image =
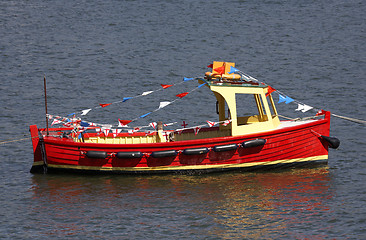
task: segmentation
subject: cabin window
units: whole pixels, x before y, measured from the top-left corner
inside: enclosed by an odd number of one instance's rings
[[[265,109],[264,109],[261,97],[259,94],[236,94],[235,96],[236,100],[237,116],[237,124],[238,126],[243,125],[259,122],[267,121],[268,119],[267,118]]]

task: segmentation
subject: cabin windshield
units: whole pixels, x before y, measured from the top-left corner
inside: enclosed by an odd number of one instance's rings
[[[263,101],[260,94],[246,94],[239,93],[235,94],[237,117],[238,119],[237,124],[238,126],[252,123],[257,122],[263,122],[268,120],[266,109],[263,106]],[[269,106],[270,116],[275,117],[277,114],[274,109],[273,104],[274,106],[273,99],[268,95],[267,100]]]

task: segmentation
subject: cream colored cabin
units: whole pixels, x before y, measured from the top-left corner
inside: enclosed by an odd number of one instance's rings
[[[235,63],[225,62],[213,62],[213,71],[206,73],[205,79],[200,79],[199,83],[206,83],[208,88],[213,92],[217,100],[217,109],[219,116],[219,121],[231,120],[231,123],[226,126],[220,124],[219,128],[213,128],[199,131],[197,135],[191,130],[185,130],[181,133],[171,131],[167,133],[160,129],[156,133],[145,136],[132,136],[134,135],[119,137],[95,137],[85,138],[84,142],[121,144],[129,144],[150,143],[176,141],[210,138],[229,136],[236,136],[266,131],[275,129],[279,126],[280,122],[271,94],[266,95],[268,92],[268,86],[254,82],[245,81],[238,78],[238,74],[229,74],[231,67],[235,67]],[[225,69],[224,74],[219,74],[214,70],[221,67]],[[245,112],[251,104],[252,110],[249,114]],[[169,134],[168,137],[163,136]]]

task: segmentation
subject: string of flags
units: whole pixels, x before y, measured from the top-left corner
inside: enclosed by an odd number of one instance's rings
[[[181,82],[174,84],[169,85],[167,84],[160,84],[161,86],[161,88],[155,90],[147,91],[132,97],[123,97],[122,100],[117,101],[109,103],[100,103],[99,106],[92,108],[85,109],[75,113],[71,113],[74,114],[79,114],[82,116],[84,116],[94,109],[103,108],[104,108],[113,104],[123,103],[131,99],[146,96],[153,93],[166,89],[170,87],[179,85],[188,81],[194,80],[196,78],[190,78],[184,77],[182,82]],[[183,93],[179,96],[183,97],[185,93]]]
[[[268,87],[268,91],[266,95],[267,96],[272,93],[274,92],[278,94],[279,95],[279,99],[278,103],[283,103],[288,104],[292,102],[293,102],[297,104],[297,109],[294,110],[296,111],[300,111],[304,113],[314,108],[314,107],[307,105],[290,97],[275,89],[267,84],[256,79],[234,67],[231,66],[230,69],[229,74],[235,73],[239,73],[246,81],[254,81],[264,85],[267,85]],[[217,68],[213,70],[217,71]],[[315,109],[315,110],[319,111],[319,109]],[[210,67],[211,65],[207,66]]]

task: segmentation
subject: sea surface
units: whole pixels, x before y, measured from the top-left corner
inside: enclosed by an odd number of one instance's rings
[[[182,0],[131,1],[1,0],[0,8],[0,239],[366,239],[366,126],[333,117],[331,123],[331,135],[342,140],[339,150],[330,150],[328,166],[260,172],[232,172],[202,175],[160,175],[142,176],[59,174],[29,174],[33,159],[29,125],[45,126],[43,79],[47,78],[48,113],[62,116],[85,109],[94,108],[85,118],[96,123],[116,124],[118,119],[132,119],[158,108],[160,101],[174,101],[176,94],[190,91],[199,85],[192,80],[180,85],[184,77],[201,77],[214,60],[235,62],[237,68],[266,83],[290,97],[317,109],[324,109],[339,115],[366,120],[366,2],[362,0],[292,0],[235,0],[222,1]],[[205,88],[201,88],[168,106],[134,122],[134,126],[144,126],[155,119],[167,123],[184,121],[193,126],[217,120],[214,95]],[[147,96],[97,109],[98,104],[117,102],[123,98],[136,96],[146,91],[161,89],[160,84],[170,84],[175,86]],[[280,114],[293,117],[303,115],[295,110],[297,105],[280,103],[278,107]]]

